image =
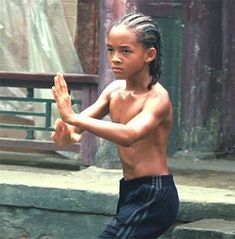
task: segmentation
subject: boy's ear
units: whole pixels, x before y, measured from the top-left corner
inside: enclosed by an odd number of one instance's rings
[[[156,58],[157,54],[157,50],[153,47],[152,47],[148,49],[147,49],[145,61],[148,62],[150,62]]]

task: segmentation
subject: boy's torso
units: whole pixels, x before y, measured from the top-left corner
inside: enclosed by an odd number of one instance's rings
[[[169,126],[163,122],[161,124],[157,125],[152,132],[142,139],[129,147],[118,146],[118,150],[120,159],[122,164],[125,177],[130,179],[132,178],[144,176],[161,175],[168,174],[167,159],[166,150],[167,152],[167,140],[170,128],[171,122],[169,122]],[[121,84],[110,95],[109,109],[112,121],[117,123],[126,124],[143,110],[145,106],[145,102],[148,100],[151,94],[155,94],[156,88],[144,93],[140,94],[135,94],[132,92],[127,92],[125,89],[125,82],[120,81]],[[170,116],[170,117],[172,121],[172,116]],[[158,88],[158,86],[153,86]]]

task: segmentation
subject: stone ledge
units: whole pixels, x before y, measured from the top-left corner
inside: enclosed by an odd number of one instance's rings
[[[110,222],[110,216],[90,214],[83,214],[71,212],[48,210],[43,210],[35,208],[24,208],[4,206],[0,206],[0,239],[95,239],[102,232],[106,225],[106,224]]]
[[[204,239],[235,239],[235,221],[227,221],[220,219],[208,219],[206,220],[202,220],[186,224],[181,225],[176,227],[174,231],[174,238],[177,239],[199,239],[197,238]]]
[[[118,193],[118,182],[122,175],[121,170],[110,170],[94,167],[90,167],[76,172],[44,170],[40,169],[33,169],[25,171],[15,170],[0,170],[0,204],[6,206],[29,207],[62,211],[71,211],[75,212],[108,215],[113,215],[115,212]],[[235,192],[231,190],[208,188],[197,187],[178,185],[178,189],[180,198],[180,211],[178,217],[178,221],[185,221],[189,222],[199,220],[205,218],[220,218],[230,220],[235,220]]]
[[[31,208],[44,209],[58,211],[71,212],[75,212],[89,214],[113,215],[116,203],[117,196],[91,192],[93,191],[78,190],[55,188],[50,188],[30,187],[22,185],[6,185],[1,184],[0,187],[0,205],[7,206],[12,206],[20,208]]]
[[[110,215],[114,214],[117,201],[118,187],[118,180],[121,176],[121,172],[113,170],[103,173],[103,170],[93,167],[75,172],[46,170],[38,169],[31,169],[31,171],[0,170],[0,205],[22,207],[31,207],[41,209],[47,209],[61,211],[69,211],[83,213],[101,214]]]

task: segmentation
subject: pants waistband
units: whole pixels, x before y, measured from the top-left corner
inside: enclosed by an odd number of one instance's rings
[[[141,177],[129,180],[125,180],[123,177],[120,181],[120,185],[126,188],[135,188],[144,184],[150,184],[152,185],[160,188],[164,186],[174,185],[174,182],[173,175],[171,174],[167,175],[153,176],[149,176]]]

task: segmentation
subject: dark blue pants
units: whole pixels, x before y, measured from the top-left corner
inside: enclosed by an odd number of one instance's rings
[[[178,213],[179,203],[178,195],[172,175],[166,175],[162,176],[154,176],[138,178],[129,180],[120,179],[120,191],[116,214],[111,222],[99,237],[99,239],[155,239],[166,231],[174,222]]]

